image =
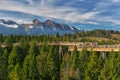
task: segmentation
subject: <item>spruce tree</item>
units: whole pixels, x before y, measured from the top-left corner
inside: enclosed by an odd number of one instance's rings
[[[89,57],[89,53],[86,48],[83,48],[82,52],[80,52],[79,57],[80,61],[79,59],[79,63],[80,75],[81,78],[79,79],[84,80],[85,78],[85,73],[87,66],[88,63],[90,59]]]
[[[100,67],[102,65],[99,65],[97,54],[96,52],[92,51],[90,56],[90,60],[88,64],[87,65],[85,72],[85,79],[87,80],[91,79],[90,80],[94,79],[95,80],[99,79],[98,78]]]
[[[74,69],[75,70],[78,66],[79,68],[79,51],[78,53],[76,45],[73,53],[72,52],[71,61],[72,69]]]
[[[105,63],[101,71],[100,72],[99,80],[117,80],[117,76],[118,74],[116,69],[119,69],[116,67],[118,67],[116,63],[116,53],[112,52],[110,53],[109,54],[109,55],[107,59],[106,58]]]
[[[36,59],[37,63],[37,68],[38,72],[37,70],[39,77],[37,77],[41,80],[44,80],[46,76],[45,75],[45,71],[46,57],[46,53],[45,53],[43,48],[45,47],[42,47],[39,52],[41,52],[37,55]]]
[[[35,80],[36,76],[36,65],[35,54],[34,50],[35,52],[34,46],[31,46],[31,47],[28,54],[25,59],[23,65],[22,73],[23,79],[24,80]]]
[[[65,78],[69,77],[69,73],[70,67],[69,69],[70,65],[70,61],[68,55],[69,57],[68,53],[65,53],[63,57],[62,62],[60,68],[60,80],[68,80]]]
[[[9,79],[12,80],[21,80],[20,76],[21,77],[22,77],[21,74],[21,69],[19,64],[17,63],[14,68],[15,69],[12,69],[9,73]]]
[[[46,73],[46,79],[52,79],[52,76],[55,76],[55,80],[56,79],[58,79],[58,76],[55,75],[58,75],[59,73],[59,60],[58,53],[56,51],[58,50],[54,50],[56,49],[51,46],[49,50],[49,52],[47,56],[46,65],[46,71],[47,75]]]
[[[70,76],[72,79],[79,80],[80,78],[80,72],[79,65],[80,65],[79,52],[77,51],[77,47],[75,45],[75,48],[72,54],[71,59],[71,72],[69,72],[73,74]]]
[[[13,47],[11,52],[8,57],[8,71],[10,72],[14,67],[18,61],[16,60],[18,60],[17,57],[18,52],[17,47]]]
[[[7,68],[8,62],[7,61],[8,57],[7,59],[8,55],[8,53],[7,49],[5,49],[3,54],[0,58],[0,80],[8,80],[8,75]]]

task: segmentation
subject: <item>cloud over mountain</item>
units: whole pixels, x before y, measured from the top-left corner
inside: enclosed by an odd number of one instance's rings
[[[0,10],[17,11],[31,14],[39,16],[51,17],[52,18],[62,19],[73,22],[85,24],[96,24],[96,25],[100,24],[104,22],[105,23],[110,23],[116,25],[120,25],[119,23],[120,19],[120,8],[119,10],[120,4],[120,0],[1,0],[0,3]]]

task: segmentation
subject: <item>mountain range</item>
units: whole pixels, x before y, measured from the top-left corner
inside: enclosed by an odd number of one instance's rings
[[[70,33],[74,33],[80,31],[76,28],[71,26],[69,26],[65,24],[63,24],[57,23],[49,19],[44,22],[39,21],[38,19],[34,19],[31,23],[21,23],[21,24],[16,22],[12,20],[10,20],[0,19],[0,33],[4,35],[14,34],[21,35],[37,35],[46,34],[53,35],[59,33],[61,35],[67,34]]]
[[[99,22],[99,24],[95,24],[91,22],[87,23],[83,24],[85,23],[80,23],[72,22],[67,20],[57,18],[53,18],[44,16],[40,16],[32,14],[16,11],[2,10],[1,10],[0,11],[0,18],[3,19],[4,23],[6,21],[10,21],[14,23],[14,25],[10,26],[12,25],[3,25],[8,27],[0,27],[0,33],[4,33],[5,35],[10,34],[14,34],[12,33],[19,34],[26,34],[24,35],[31,34],[54,34],[58,32],[61,34],[70,33],[68,32],[72,33],[70,32],[74,33],[74,31],[68,31],[68,30],[66,31],[65,29],[61,31],[62,30],[52,27],[51,28],[53,29],[48,29],[51,27],[48,27],[47,31],[46,28],[48,26],[44,27],[45,25],[42,23],[44,23],[48,20],[50,20],[50,21],[55,23],[56,24],[62,24],[60,25],[65,24],[63,25],[68,26],[72,28],[71,26],[75,26],[73,27],[79,30],[86,30],[84,31],[89,30],[100,29],[120,31],[120,26],[118,25],[112,24],[114,23]],[[37,27],[37,25],[32,25],[33,23],[30,22],[34,19],[36,19],[41,20],[38,22],[41,22],[39,23],[43,25],[41,26],[42,25],[38,25],[40,27]],[[74,21],[74,15],[73,17],[73,21]],[[0,26],[3,26],[1,23]],[[24,25],[25,27],[25,28],[23,27]],[[27,27],[30,26],[30,28]],[[44,29],[42,28],[43,26],[44,28]],[[33,27],[35,28],[32,28]],[[37,29],[38,28],[40,29]]]

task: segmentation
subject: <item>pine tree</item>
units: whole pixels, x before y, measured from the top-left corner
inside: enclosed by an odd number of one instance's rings
[[[3,36],[4,35],[0,34],[0,43],[3,43]]]
[[[46,58],[46,53],[45,53],[43,48],[44,48],[43,46],[40,50],[40,52],[36,58],[37,64],[37,68],[39,77],[37,77],[41,80],[44,80],[46,76],[45,75],[45,70]]]
[[[8,71],[11,71],[13,69],[17,62],[17,56],[18,52],[17,47],[13,47],[13,48],[11,52],[8,57]]]
[[[7,69],[8,62],[7,64],[7,62],[8,52],[6,48],[3,54],[0,58],[0,80],[8,80],[7,75],[8,77]]]
[[[19,64],[17,63],[14,68],[14,69],[11,70],[11,72],[9,72],[9,76],[10,80],[21,80],[20,76],[21,78],[20,74],[21,76],[21,69]]]
[[[71,62],[72,68],[75,70],[78,66],[79,68],[79,52],[77,51],[77,47],[75,47],[74,52],[72,54],[71,58]]]
[[[3,54],[3,51],[0,43],[0,58]]]
[[[89,51],[88,53],[86,48],[83,48],[82,52],[80,52],[79,57],[80,61],[79,59],[79,64],[80,74],[79,74],[81,78],[79,79],[84,80],[85,78],[85,73],[87,66],[88,63],[90,59],[89,56]]]
[[[117,80],[117,74],[118,76],[117,70],[116,70],[118,66],[116,64],[116,54],[113,52],[111,52],[108,57],[109,58],[105,60],[105,63],[101,71],[100,72],[99,80]]]
[[[116,59],[114,63],[115,63],[116,68],[115,72],[116,70],[116,80],[120,79],[120,52],[117,52],[116,58],[114,59]]]
[[[65,53],[63,57],[62,62],[60,68],[60,80],[69,80],[65,78],[69,77],[70,64],[70,55],[67,54],[69,53]]]
[[[117,52],[116,58],[114,59],[116,59],[114,63],[115,63],[116,69],[115,68],[116,74],[116,80],[119,80],[120,78],[120,52]]]
[[[46,73],[47,71],[46,77],[47,75],[46,79],[52,79],[52,76],[55,76],[55,80],[56,79],[58,79],[58,76],[55,75],[58,75],[59,73],[59,57],[57,52],[56,51],[58,50],[54,50],[56,49],[51,46],[49,50],[49,52],[47,56],[46,67]]]
[[[96,52],[92,51],[90,58],[90,61],[87,65],[87,67],[85,71],[85,79],[88,80],[93,80],[91,79],[97,80],[98,78],[100,67],[102,65],[99,65],[98,58]]]
[[[23,69],[22,71],[23,73],[22,72],[23,80],[35,80],[36,76],[36,65],[35,54],[34,50],[35,52],[34,46],[31,46],[30,51],[29,49],[29,53],[26,57],[23,64]]]
[[[80,74],[79,63],[80,65],[79,52],[77,51],[77,47],[75,47],[73,54],[72,52],[71,61],[71,72],[69,73],[72,73],[70,77],[73,79],[78,80],[80,79]]]
[[[11,52],[8,57],[8,68],[7,66],[8,71],[8,75],[9,79],[13,80],[12,79],[12,77],[16,76],[14,75],[20,76],[20,75],[16,73],[18,72],[14,73],[12,72],[16,72],[13,70],[17,68],[16,67],[20,66],[18,65],[20,62],[20,58],[18,54],[19,54],[19,50],[18,47],[13,47]],[[15,74],[12,76],[10,75]]]

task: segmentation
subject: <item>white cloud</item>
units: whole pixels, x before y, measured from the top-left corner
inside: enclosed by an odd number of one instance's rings
[[[111,17],[107,18],[108,17],[104,18],[103,16],[99,16],[99,14],[105,11],[107,6],[108,7],[113,3],[108,3],[106,4],[107,1],[102,1],[95,5],[97,6],[92,10],[88,12],[82,13],[84,12],[82,8],[81,10],[80,7],[78,12],[78,9],[70,7],[59,6],[59,7],[52,4],[56,1],[58,0],[38,0],[38,2],[36,5],[33,0],[26,0],[32,5],[25,5],[21,3],[19,3],[19,1],[3,0],[1,0],[0,3],[0,9],[5,10],[17,11],[33,14],[35,15],[48,17],[62,19],[67,20],[73,22],[79,23],[90,24],[96,24],[97,26],[98,22],[98,21],[111,22],[115,24],[120,24],[117,22],[120,22],[120,21],[112,18]],[[120,0],[111,0],[114,2],[120,2]],[[81,1],[86,1],[84,0],[78,0]],[[94,22],[95,21],[97,22]]]
[[[19,3],[15,3],[16,5],[13,5],[15,4],[7,1],[2,1],[2,4],[0,4],[0,9],[7,10],[18,11],[32,14],[40,16],[52,17],[53,18],[64,19],[69,21],[81,23],[81,22],[85,22],[85,20],[88,20],[94,18],[94,16],[95,16],[99,13],[97,12],[90,12],[83,14],[82,14],[78,12],[77,11],[75,8],[67,7],[62,6],[64,7],[62,7],[50,6],[46,4],[46,2],[47,0],[41,0],[40,6],[39,4],[37,7],[36,7],[29,5],[25,6],[27,5],[20,5]],[[33,4],[32,0],[29,0],[30,3]],[[51,1],[53,0],[48,0],[50,1]],[[17,7],[15,6],[17,5]]]
[[[99,22],[109,23],[117,25],[120,25],[120,20],[119,19],[115,19],[115,18],[110,16],[104,17],[100,16],[95,20]],[[107,26],[109,26],[108,24]]]
[[[45,6],[45,1],[43,0],[41,0],[40,3],[41,6]]]
[[[100,23],[102,22],[103,23],[109,23],[117,25],[120,25],[120,19],[119,15],[120,11],[119,13],[120,10],[116,7],[114,7],[114,5],[119,4],[120,0],[107,0],[103,1],[99,1],[93,9],[92,11],[94,11],[99,12],[99,10],[102,14],[95,16],[97,17],[92,20],[95,20]]]
[[[34,4],[33,0],[27,0],[32,6]]]
[[[115,2],[120,2],[120,0],[111,0],[111,1],[117,3]]]
[[[87,20],[91,20],[95,18],[97,15],[98,14],[101,12],[90,12],[82,14],[73,12],[74,13],[70,13],[66,16],[65,17],[66,20],[70,20],[74,22],[80,22],[78,23],[85,22]]]
[[[89,24],[99,25],[99,23],[91,21],[87,21],[89,22],[85,22],[86,25],[86,23]]]

